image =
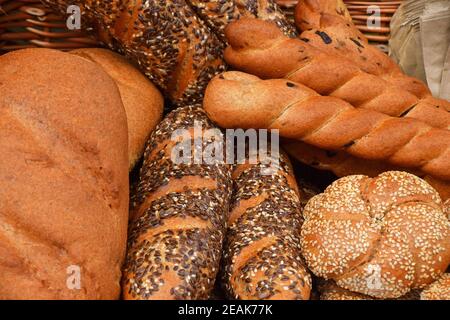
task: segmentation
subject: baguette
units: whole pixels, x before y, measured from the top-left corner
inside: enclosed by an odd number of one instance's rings
[[[124,54],[132,61],[138,64],[142,70],[164,93],[175,105],[183,105],[187,103],[196,103],[201,101],[205,87],[211,78],[225,69],[225,64],[222,58],[223,44],[194,13],[184,0],[156,1],[145,0],[127,1],[114,0],[108,1],[82,0],[42,0],[47,4],[65,14],[69,3],[82,7],[83,21],[88,27],[94,28],[98,38],[112,49]]]
[[[235,189],[228,221],[229,226],[224,251],[224,267],[223,278],[227,295],[233,299],[273,299],[277,300],[298,299],[305,300],[309,299],[311,288],[311,278],[302,260],[299,244],[299,232],[301,225],[301,209],[298,188],[287,155],[280,154],[280,167],[269,175],[260,174],[265,167],[262,163],[237,165],[233,173]]]
[[[432,176],[426,175],[416,170],[409,170],[401,167],[397,167],[381,161],[367,160],[354,157],[343,151],[332,152],[315,147],[300,141],[285,139],[282,143],[283,147],[292,157],[301,162],[321,170],[329,170],[339,177],[351,175],[362,174],[370,177],[374,177],[386,171],[406,171],[414,174],[420,177],[429,183],[440,195],[444,201],[450,198],[450,182],[434,178]]]
[[[279,129],[280,136],[306,142],[317,147],[333,151],[343,150],[354,156],[370,160],[380,160],[387,161],[393,165],[418,170],[443,180],[450,181],[450,134],[448,130],[437,129],[411,118],[394,118],[368,109],[356,109],[344,101],[333,97],[323,97],[303,85],[282,79],[262,80],[255,76],[239,72],[228,72],[214,78],[208,86],[204,101],[204,107],[210,118],[222,127],[229,128],[256,128]]]
[[[141,300],[154,299],[207,299],[212,291],[219,265],[232,185],[230,167],[221,163],[210,164],[180,163],[173,162],[172,157],[176,144],[184,142],[190,145],[201,137],[191,135],[196,134],[192,127],[197,121],[204,130],[214,128],[202,109],[195,107],[183,107],[172,112],[159,124],[149,139],[144,155],[144,162],[140,172],[137,190],[132,196],[127,256],[123,271],[123,299]],[[190,136],[172,136],[180,129],[188,130]],[[214,139],[201,142],[203,147]]]
[[[333,96],[344,100],[359,108],[375,110],[391,116],[416,118],[438,128],[450,129],[450,103],[444,100],[427,97],[423,99],[419,99],[414,95],[374,75],[364,72],[354,64],[334,54],[318,49],[299,39],[291,39],[286,37],[271,23],[254,19],[242,19],[229,25],[226,32],[230,45],[225,52],[225,59],[232,66],[238,70],[250,73],[265,79],[284,78],[306,85],[321,94]]]

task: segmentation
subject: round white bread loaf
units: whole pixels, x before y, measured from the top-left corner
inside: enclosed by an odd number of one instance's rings
[[[120,293],[121,266],[125,255],[128,213],[128,188],[127,122],[119,92],[113,80],[97,65],[71,54],[45,49],[27,49],[6,54],[0,57],[0,163],[0,299],[117,299]]]
[[[447,268],[450,262],[450,223],[443,211],[443,204],[437,192],[423,180],[409,173],[391,171],[382,174],[375,178],[359,175],[345,177],[336,181],[321,194],[311,199],[304,210],[305,221],[302,227],[301,236],[302,252],[311,271],[318,276],[335,280],[340,287],[356,292],[365,294],[378,298],[398,298],[413,289],[422,288],[437,279]]]

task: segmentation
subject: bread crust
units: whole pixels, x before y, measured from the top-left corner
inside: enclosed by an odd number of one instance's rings
[[[118,89],[114,82],[100,67],[77,56],[49,49],[25,49],[0,56],[0,146],[2,153],[0,160],[0,299],[118,299],[120,292],[121,267],[125,252],[128,215],[128,166],[126,117]]]

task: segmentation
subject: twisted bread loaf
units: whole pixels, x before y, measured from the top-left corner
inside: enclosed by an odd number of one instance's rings
[[[359,108],[375,110],[391,116],[413,117],[428,123],[433,126],[446,129],[450,128],[450,102],[430,97],[423,99],[419,99],[414,95],[395,86],[374,75],[364,72],[354,64],[331,53],[318,49],[299,39],[291,39],[286,37],[271,23],[254,19],[242,19],[229,25],[226,32],[230,45],[225,52],[225,59],[230,65],[239,70],[253,74],[265,79],[285,78],[305,85],[323,95],[328,95],[340,98]]]
[[[385,160],[394,165],[415,169],[444,180],[450,180],[450,132],[446,130],[436,129],[414,119],[406,118],[394,118],[374,111],[363,109],[356,109],[344,101],[333,97],[322,97],[312,90],[300,84],[281,79],[261,80],[257,77],[239,72],[228,72],[214,78],[208,86],[204,101],[204,107],[210,118],[222,127],[229,128],[256,128],[279,129],[280,136],[306,142],[317,147],[333,151],[344,150],[354,156],[371,160]]]
[[[361,174],[374,177],[386,171],[407,171],[419,176],[430,184],[440,195],[444,201],[450,198],[450,182],[441,180],[424,174],[417,170],[410,170],[400,167],[396,167],[385,162],[380,161],[368,160],[354,157],[343,151],[330,151],[321,149],[310,145],[300,141],[285,139],[282,143],[284,149],[294,158],[310,166],[323,170],[327,170],[331,171],[339,177],[350,175]]]
[[[313,46],[334,53],[355,64],[364,71],[368,73],[380,76],[387,81],[421,98],[432,95],[424,83],[418,80],[404,75],[399,67],[393,60],[380,50],[374,46],[370,45],[366,38],[356,27],[352,22],[346,9],[341,0],[300,0],[296,8],[295,18],[297,25],[302,32],[301,38]]]
[[[221,40],[225,43],[227,42],[224,31],[226,26],[231,22],[237,20],[241,17],[252,17],[264,20],[276,22],[276,24],[285,35],[292,37],[298,36],[295,28],[287,19],[273,0],[254,1],[250,0],[233,0],[229,1],[217,0],[186,0],[192,8],[193,7],[197,14],[202,18]]]
[[[66,14],[67,6],[73,4],[81,6],[83,15],[83,22],[90,27],[94,27],[101,40],[111,48],[125,54],[129,58],[140,66],[143,72],[176,104],[193,103],[200,101],[205,87],[212,77],[226,68],[222,58],[223,44],[194,13],[184,0],[157,1],[141,0],[132,1],[114,0],[110,1],[82,0],[69,1],[65,0],[42,0],[48,4],[59,9],[62,14]]]
[[[280,165],[276,172],[269,175],[263,175],[262,170],[266,167],[262,163],[237,165],[233,173],[235,189],[228,223],[229,227],[224,252],[224,268],[223,277],[226,291],[231,298],[242,299],[309,299],[311,287],[311,279],[302,261],[299,244],[299,232],[301,224],[301,212],[298,188],[287,156],[280,154]]]
[[[175,148],[181,144],[191,146],[195,141],[200,142],[203,148],[215,141],[214,137],[202,139],[193,129],[196,121],[205,130],[214,128],[202,109],[193,107],[184,107],[171,112],[158,126],[148,142],[136,192],[132,197],[131,221],[129,230],[128,249],[123,278],[123,295],[125,299],[206,299],[212,290],[219,265],[227,215],[229,210],[228,203],[231,192],[231,172],[228,166],[220,163],[208,164],[196,164],[193,159],[195,152],[190,154],[189,162],[177,163],[172,156],[177,154]],[[187,130],[185,134],[178,135],[177,130]]]
[[[334,183],[321,194],[310,200],[303,213],[305,219],[301,233],[302,252],[311,271],[318,276],[335,280],[340,287],[379,298],[398,298],[413,289],[422,288],[437,279],[447,268],[450,262],[450,223],[444,214],[442,202],[437,193],[426,182],[415,176],[407,173],[391,171],[384,173],[373,179],[361,175],[344,177]]]

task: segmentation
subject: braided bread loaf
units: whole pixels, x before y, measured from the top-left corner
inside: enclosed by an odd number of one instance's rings
[[[262,170],[266,167],[263,163],[237,165],[233,173],[235,189],[228,223],[229,227],[223,256],[224,266],[223,277],[226,291],[231,298],[240,299],[309,299],[311,287],[311,278],[303,264],[299,244],[299,232],[301,224],[301,212],[298,188],[287,155],[280,154],[280,167],[271,174],[262,175]]]
[[[227,215],[229,210],[228,203],[231,193],[231,170],[227,165],[219,163],[209,164],[181,163],[173,162],[172,157],[176,146],[180,143],[192,145],[195,140],[202,139],[193,129],[195,122],[200,123],[204,131],[214,128],[202,109],[193,107],[185,107],[173,111],[158,125],[147,144],[136,193],[132,195],[131,212],[131,221],[129,230],[128,251],[123,273],[123,295],[125,299],[206,299],[212,290],[219,265]],[[187,129],[190,136],[181,135],[174,137],[176,130]],[[212,137],[201,141],[203,148],[216,140]]]
[[[302,252],[310,269],[315,275],[328,279],[333,279],[342,288],[380,298],[398,298],[413,289],[422,288],[434,281],[446,270],[450,262],[450,222],[444,214],[442,202],[437,193],[426,182],[415,176],[407,173],[391,171],[384,173],[373,179],[361,175],[344,177],[334,183],[321,194],[310,200],[303,213],[305,220],[301,232],[301,240]]]
[[[375,110],[391,116],[413,117],[428,123],[433,126],[446,129],[450,128],[450,102],[430,97],[423,99],[419,99],[412,94],[374,75],[364,72],[354,64],[332,53],[318,49],[299,39],[291,39],[286,37],[271,23],[254,19],[242,19],[229,25],[226,32],[230,45],[225,52],[225,59],[230,65],[239,70],[253,74],[265,79],[284,78],[306,85],[321,94],[337,97],[350,103],[355,107]]]
[[[450,182],[441,180],[425,174],[417,170],[409,170],[401,167],[397,167],[381,161],[367,160],[351,156],[347,153],[342,151],[332,151],[324,150],[296,140],[284,139],[282,142],[283,148],[294,158],[303,163],[321,170],[329,170],[339,177],[350,175],[361,174],[371,177],[375,177],[383,172],[396,170],[399,171],[406,171],[419,176],[430,184],[440,195],[444,201],[450,198]]]
[[[280,136],[302,141],[320,148],[333,151],[344,150],[350,154],[364,159],[389,161],[393,165],[420,170],[425,173],[444,180],[450,180],[450,134],[448,130],[436,129],[414,119],[406,118],[394,118],[371,110],[356,109],[344,101],[333,97],[322,97],[312,90],[300,84],[281,79],[262,80],[255,76],[239,72],[228,72],[214,78],[208,86],[204,101],[204,107],[210,118],[222,127],[229,128],[256,128],[279,129]]]
[[[367,39],[356,27],[349,18],[349,14],[341,0],[300,0],[297,5],[295,15],[296,24],[302,32],[301,38],[314,47],[332,52],[355,64],[364,71],[371,74],[380,76],[387,81],[421,98],[432,95],[425,84],[418,80],[404,75],[396,63],[380,50],[374,46],[370,45]]]

